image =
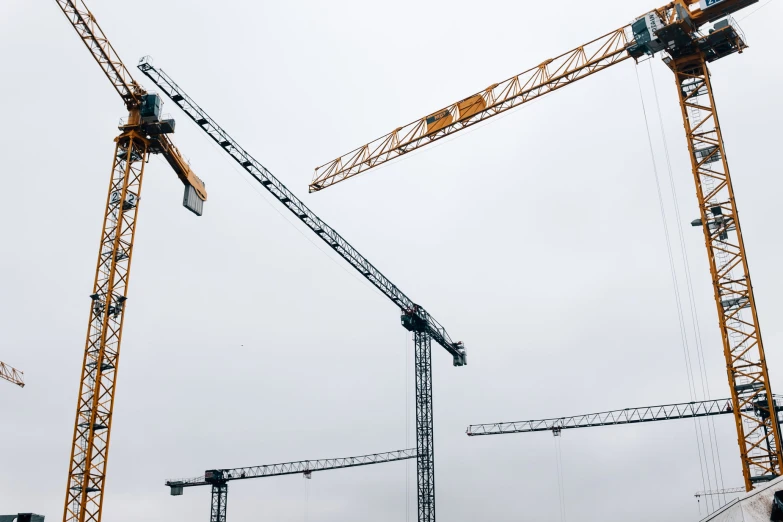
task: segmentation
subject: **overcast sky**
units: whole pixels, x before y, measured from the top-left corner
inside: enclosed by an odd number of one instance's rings
[[[315,195],[306,194],[313,168],[376,137],[611,30],[657,6],[641,0],[482,3],[448,0],[377,2],[138,1],[130,4],[91,0],[89,6],[138,81],[151,87],[134,64],[147,53],[236,139],[469,349],[469,366],[456,369],[443,349],[433,346],[437,506],[440,520],[560,520],[555,444],[549,433],[468,439],[464,429],[471,423],[540,418],[690,400],[671,275],[634,64],[628,61],[455,138]],[[181,207],[181,184],[162,158],[153,158],[146,170],[116,399],[104,521],[207,520],[209,488],[194,488],[177,498],[169,496],[165,479],[199,475],[206,469],[363,454],[415,446],[411,342],[399,322],[399,311],[253,184],[169,101],[163,108],[178,119],[175,141],[210,191],[204,216],[199,219]],[[0,4],[2,190],[0,196],[2,298],[0,302],[0,359],[25,371],[26,388],[0,383],[2,460],[0,514],[31,510],[57,521],[62,513],[75,408],[100,226],[122,103],[53,1],[3,0]],[[752,48],[712,65],[713,80],[736,191],[774,390],[783,391],[779,220],[781,89],[779,31],[783,3],[774,1],[741,23]],[[703,487],[693,421],[569,431],[561,438],[566,518],[591,522],[697,520],[700,510],[692,494]],[[415,462],[315,474],[310,482],[298,476],[231,483],[228,514],[233,521],[415,521]],[[672,240],[678,242],[651,82],[656,80],[688,252],[711,395],[729,396],[703,238],[689,223],[698,213],[673,77],[659,58],[637,68],[651,121]],[[715,419],[724,486],[743,485],[732,419]],[[679,248],[674,253],[682,285],[685,275]]]

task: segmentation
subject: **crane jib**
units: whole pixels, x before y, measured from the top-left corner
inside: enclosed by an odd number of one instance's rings
[[[452,355],[455,367],[466,365],[466,353],[464,344],[452,341],[445,328],[423,309],[410,299],[339,234],[313,212],[281,182],[247,152],[202,109],[165,73],[152,65],[149,58],[145,57],[140,61],[138,68],[164,93],[181,108],[184,112],[246,171],[312,231],[402,310],[404,315],[415,315],[426,325],[425,330],[432,338]]]

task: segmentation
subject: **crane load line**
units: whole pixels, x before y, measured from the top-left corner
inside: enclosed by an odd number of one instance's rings
[[[398,461],[416,458],[418,451],[414,448],[408,449],[350,457],[331,458],[314,460],[307,460],[284,463],[227,469],[215,469],[210,472],[219,472],[220,476],[219,482],[248,479],[299,474],[310,472],[349,468],[381,463]],[[208,485],[212,483],[206,473],[198,477],[167,480],[165,485],[171,487],[188,487]]]
[[[706,417],[725,414],[734,414],[731,398],[717,400],[697,401],[664,405],[622,409],[567,417],[509,422],[504,422],[470,425],[465,433],[469,436],[498,435],[502,434],[550,431],[558,432],[564,429],[582,428],[680,419],[687,418]],[[775,411],[783,410],[783,396],[773,395],[775,403]],[[753,407],[746,407],[741,411],[746,412],[753,411]]]

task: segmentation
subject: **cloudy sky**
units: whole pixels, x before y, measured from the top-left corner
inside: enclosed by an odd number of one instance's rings
[[[131,4],[92,0],[89,6],[129,67],[147,53],[238,140],[402,289],[469,346],[469,366],[455,369],[441,348],[433,346],[438,517],[444,520],[561,520],[555,441],[549,433],[468,439],[464,430],[470,423],[530,419],[690,400],[676,304],[637,78],[649,113],[672,241],[683,226],[711,395],[729,396],[701,231],[688,226],[697,209],[674,83],[664,63],[621,64],[472,131],[318,194],[306,194],[313,168],[369,140],[629,22],[655,6],[641,0],[476,3],[457,0],[362,2],[137,1]],[[414,446],[412,344],[399,324],[398,310],[253,184],[170,102],[165,106],[179,121],[174,139],[210,190],[205,215],[198,219],[181,207],[181,185],[162,158],[153,158],[146,171],[117,392],[104,520],[206,520],[210,506],[207,487],[170,498],[164,480],[201,474],[205,469],[365,454]],[[56,521],[61,515],[97,243],[121,102],[53,1],[5,0],[0,3],[0,49],[2,56],[0,155],[3,164],[0,329],[0,359],[25,371],[27,388],[0,385],[2,460],[0,513],[35,511]],[[777,213],[783,184],[778,157],[783,83],[777,51],[783,3],[774,0],[741,23],[752,48],[714,64],[713,78],[750,261],[773,386],[783,391],[780,256]],[[730,417],[714,420],[720,465],[703,482],[693,421],[566,432],[561,440],[563,500],[567,519],[591,521],[697,520],[705,508],[692,495],[705,487],[742,485],[735,431]],[[415,521],[415,464],[393,463],[359,469],[231,484],[228,513],[233,521]],[[664,136],[669,147],[682,224],[676,222],[662,148]],[[673,251],[687,308],[682,252]],[[657,87],[665,132],[658,128],[652,79]]]

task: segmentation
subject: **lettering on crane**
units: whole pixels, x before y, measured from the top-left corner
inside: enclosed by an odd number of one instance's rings
[[[703,11],[704,10],[715,5],[724,1],[725,0],[701,0],[700,3],[700,7]]]

